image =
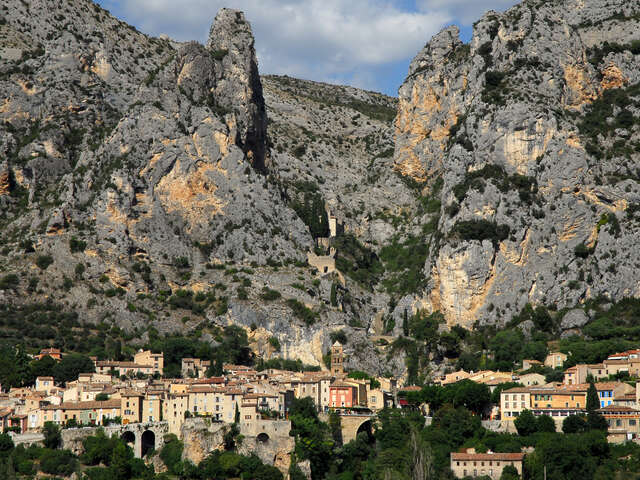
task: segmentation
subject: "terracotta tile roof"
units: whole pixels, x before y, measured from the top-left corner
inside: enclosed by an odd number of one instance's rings
[[[197,384],[221,384],[225,383],[225,377],[209,377],[211,378],[195,379],[190,383]]]
[[[505,390],[504,389],[501,393],[509,394],[510,393],[529,393],[531,392],[531,388],[527,387],[515,387]]]
[[[525,454],[521,453],[457,453],[453,452],[455,453],[451,453],[451,460],[489,460],[512,461],[522,461]]]
[[[48,405],[43,407],[44,410],[56,410],[60,409],[65,410],[76,410],[103,409],[109,409],[120,408],[121,404],[120,398],[114,400],[98,401],[76,402],[64,402],[59,405]]]
[[[598,411],[604,413],[608,412],[617,413],[627,412],[640,414],[640,410],[638,410],[628,406],[613,405],[609,405],[611,406],[604,407],[597,410]]]

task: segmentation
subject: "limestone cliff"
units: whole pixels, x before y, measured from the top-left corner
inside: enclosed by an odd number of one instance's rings
[[[221,326],[238,325],[245,329],[255,353],[267,359],[277,355],[320,366],[329,347],[332,330],[344,329],[351,338],[347,350],[354,365],[366,362],[372,371],[402,371],[402,358],[379,361],[375,345],[366,337],[369,326],[389,297],[368,291],[356,282],[331,275],[320,278],[306,264],[306,253],[313,245],[310,231],[292,205],[303,186],[313,183],[347,230],[371,245],[386,242],[394,232],[391,220],[377,215],[387,208],[396,212],[414,204],[414,197],[390,169],[395,100],[373,92],[280,78],[266,78],[268,105],[265,101],[250,24],[239,10],[222,9],[213,21],[206,45],[150,37],[123,23],[89,0],[58,2],[8,0],[0,8],[0,274],[0,306],[14,309],[26,304],[77,315],[74,330],[65,330],[65,337],[99,338],[142,344],[155,334],[193,334],[213,344]],[[19,326],[1,323],[3,334],[36,349],[46,344],[79,349],[79,343],[63,344],[58,332],[68,327],[55,320],[45,325],[39,317],[25,335]],[[265,301],[261,295],[267,286],[281,294],[277,300]],[[302,131],[312,142],[297,150]],[[273,120],[267,136],[267,112]]]
[[[502,14],[489,11],[475,24],[470,44],[460,42],[457,27],[450,27],[436,35],[412,61],[407,79],[400,89],[394,161],[396,170],[424,184],[427,191],[440,181],[441,217],[424,270],[431,277],[424,298],[432,310],[442,310],[449,324],[505,323],[526,304],[570,306],[601,295],[613,299],[640,294],[633,250],[639,239],[634,207],[640,199],[637,170],[640,165],[640,48],[640,6],[637,2],[565,0],[558,2],[525,1]]]

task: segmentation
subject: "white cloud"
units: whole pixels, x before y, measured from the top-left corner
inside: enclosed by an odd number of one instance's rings
[[[503,11],[516,4],[521,2],[518,0],[417,0],[417,4],[421,11],[430,12],[442,12],[452,16],[457,19],[461,23],[467,25],[471,24],[480,18],[486,11],[490,10]]]
[[[220,7],[228,7],[243,10],[253,29],[261,72],[284,74],[321,81],[348,83],[373,89],[383,89],[392,94],[406,75],[408,63],[429,39],[443,27],[450,23],[471,24],[487,9],[504,9],[514,4],[515,0],[218,0],[97,0],[116,15],[147,33],[158,35],[164,32],[174,39],[206,41],[211,23]],[[397,82],[391,82],[389,76],[397,76]],[[385,65],[393,75],[383,72]]]
[[[369,68],[412,58],[432,35],[453,19],[445,12],[434,13],[411,11],[400,8],[385,0],[309,0],[302,2],[291,0],[104,0],[104,6],[146,32],[153,34],[165,33],[176,39],[206,41],[210,25],[218,9],[224,6],[243,10],[254,31],[261,72],[288,74],[324,81],[339,81],[352,79],[359,84],[371,87],[376,85]]]

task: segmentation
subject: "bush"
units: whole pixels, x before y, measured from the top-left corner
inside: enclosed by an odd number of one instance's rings
[[[336,267],[341,271],[365,287],[371,289],[379,282],[380,278],[384,272],[384,267],[376,255],[372,250],[361,244],[359,240],[351,234],[345,234],[335,239],[334,244],[337,251],[336,258]]]
[[[61,438],[60,429],[58,425],[52,422],[45,422],[42,433],[43,433],[44,437],[43,443],[45,447],[51,449],[57,449],[61,442]]]
[[[87,245],[85,241],[79,240],[74,236],[69,240],[69,245],[71,253],[83,252],[86,248],[86,244]]]
[[[279,291],[271,289],[270,288],[265,286],[263,289],[262,293],[260,294],[260,298],[265,301],[273,301],[278,299],[282,297]]]
[[[342,329],[340,330],[336,330],[331,332],[330,335],[330,340],[332,344],[336,342],[336,341],[343,345],[346,345],[348,340],[347,339],[346,333]]]
[[[307,325],[311,325],[315,322],[317,317],[317,313],[307,307],[302,303],[295,299],[288,299],[286,302],[287,306],[291,309],[296,317],[304,321]]]
[[[16,290],[19,284],[19,277],[15,274],[9,274],[5,276],[0,280],[0,290],[10,290],[8,289]]]
[[[275,349],[273,350],[279,351],[281,350],[281,346],[279,341],[277,337],[273,336],[272,335],[269,339],[269,344]]]
[[[40,458],[40,469],[45,473],[56,475],[69,476],[76,470],[77,464],[77,460],[71,452],[67,450],[55,450],[45,449]]]
[[[448,236],[467,241],[474,240],[482,241],[485,240],[491,240],[494,246],[508,237],[510,232],[510,227],[503,224],[499,225],[495,222],[491,222],[483,219],[479,220],[474,220],[457,222],[451,230]]]
[[[54,262],[53,258],[49,255],[39,255],[36,260],[36,265],[42,270],[46,270],[50,265],[54,263]]]
[[[593,249],[587,247],[584,243],[580,243],[575,247],[574,252],[576,256],[582,258],[586,258],[591,254],[593,253]]]

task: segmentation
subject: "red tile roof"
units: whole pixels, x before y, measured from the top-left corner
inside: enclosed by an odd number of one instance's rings
[[[521,453],[457,453],[453,452],[455,453],[451,453],[451,460],[490,460],[513,461],[522,461],[525,454]]]

